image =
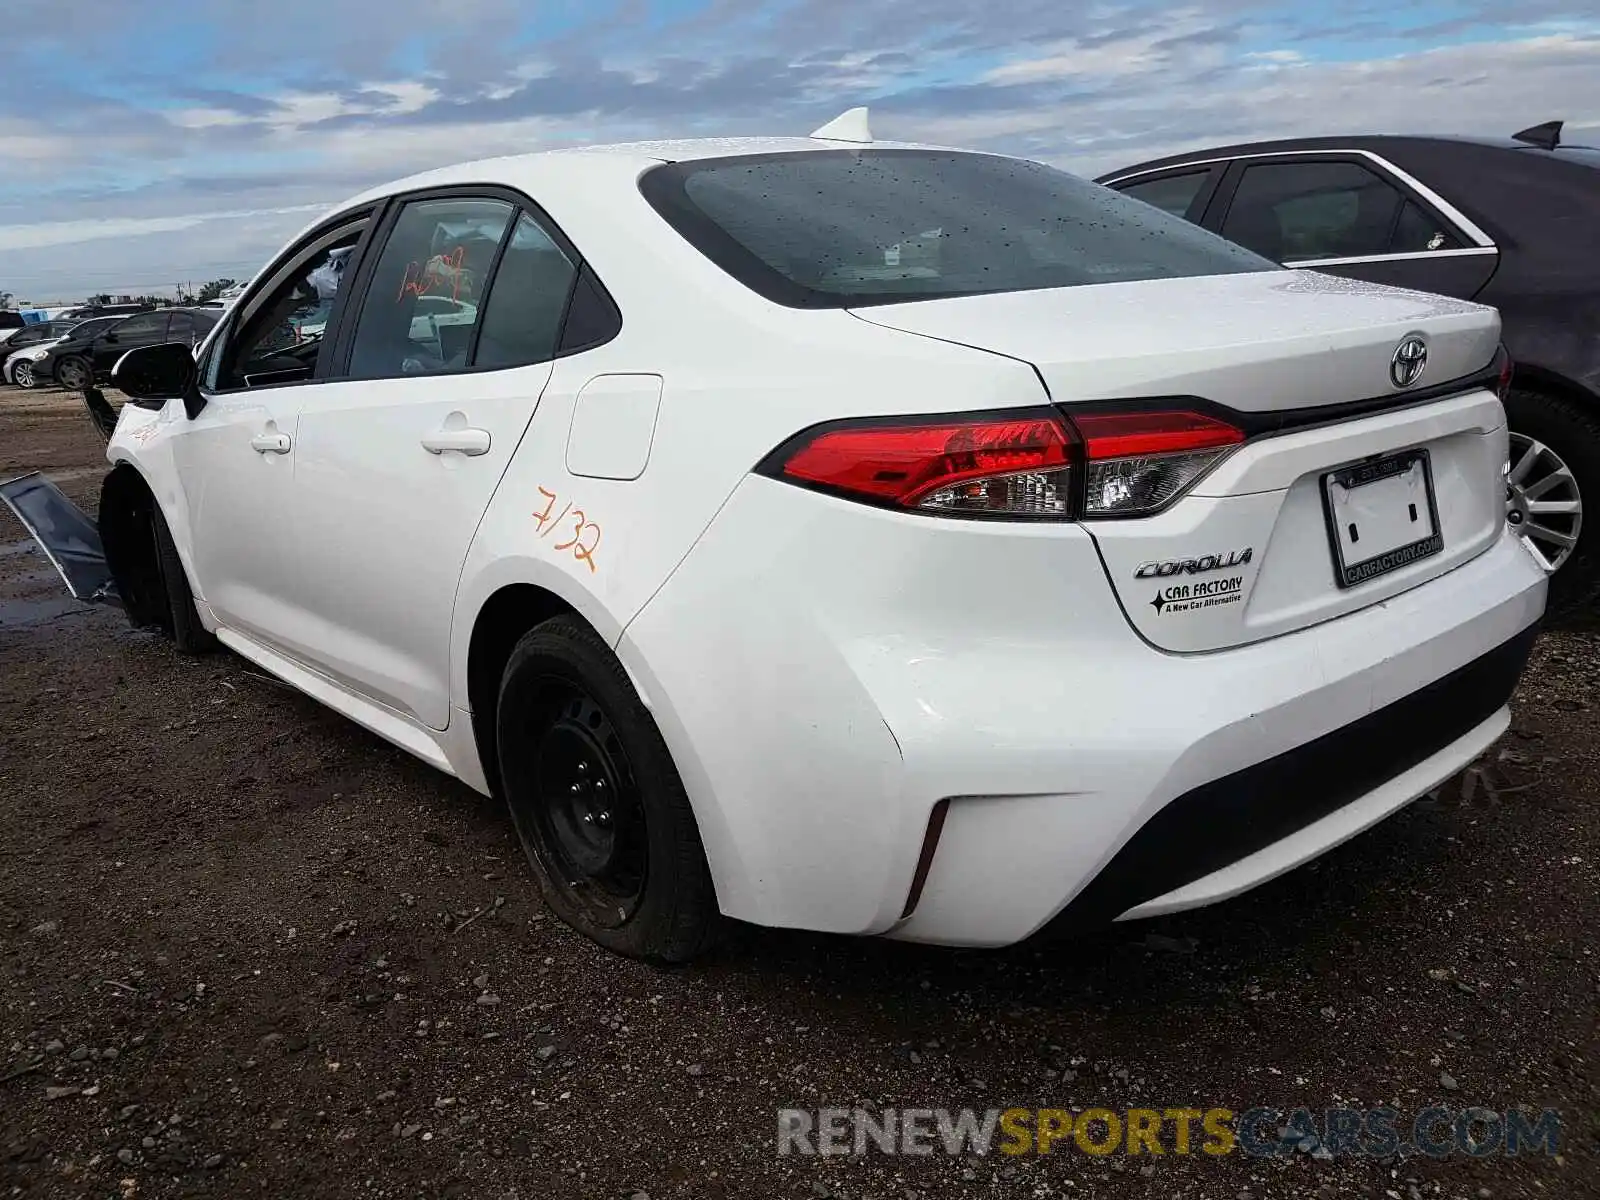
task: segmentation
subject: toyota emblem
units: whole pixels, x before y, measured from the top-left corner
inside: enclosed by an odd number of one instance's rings
[[[1395,387],[1403,389],[1412,386],[1423,375],[1428,359],[1428,345],[1420,335],[1410,335],[1403,340],[1395,350],[1391,360],[1390,377]]]

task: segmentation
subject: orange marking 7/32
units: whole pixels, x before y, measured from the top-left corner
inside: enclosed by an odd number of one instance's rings
[[[551,544],[554,550],[570,551],[594,573],[598,568],[593,558],[602,538],[601,526],[587,519],[586,513],[580,508],[575,509],[569,500],[560,513],[552,519],[551,514],[559,497],[556,493],[540,486],[537,491],[547,500],[543,510],[532,513],[541,538],[545,537],[571,514],[574,523],[571,529],[571,537],[564,542]]]

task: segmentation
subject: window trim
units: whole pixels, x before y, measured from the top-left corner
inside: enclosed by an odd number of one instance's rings
[[[358,265],[346,298],[346,311],[358,315],[340,323],[330,361],[329,378],[334,381],[365,382],[418,378],[448,378],[541,366],[609,343],[619,335],[625,322],[620,319],[610,338],[566,351],[561,348],[577,285],[586,270],[620,315],[622,311],[613,294],[560,226],[541,205],[518,189],[502,183],[482,182],[420,188],[388,195],[374,229],[373,246]],[[536,223],[563,254],[573,269],[556,331],[555,352],[548,358],[516,364],[473,365],[418,375],[396,375],[355,379],[348,374],[355,333],[378,264],[402,209],[408,203],[441,199],[501,200],[512,205],[511,218],[494,255],[485,283],[484,304],[490,299],[501,262],[523,214]],[[469,364],[476,356],[482,320],[476,324],[469,350]]]
[[[205,382],[214,358],[224,353],[235,334],[260,310],[260,305],[312,255],[338,240],[358,224],[365,223],[353,249],[350,270],[359,269],[373,231],[385,208],[383,200],[369,206],[360,206],[333,215],[277,256],[253,281],[220,321],[208,332],[209,344],[198,365],[197,377],[200,394],[207,404],[216,399],[286,387],[312,385],[323,381],[331,344],[324,340],[309,378],[225,388],[206,388]],[[339,321],[348,293],[337,297],[329,318],[330,326]]]
[[[1253,152],[1234,156],[1214,156],[1130,171],[1107,178],[1103,185],[1120,190],[1120,185],[1166,172],[1222,164],[1233,177],[1220,183],[1203,214],[1205,227],[1220,233],[1220,223],[1231,206],[1245,164],[1265,159],[1286,159],[1302,161],[1349,161],[1357,158],[1377,169],[1376,173],[1450,226],[1467,245],[1458,249],[1299,260],[1283,266],[1291,270],[1370,262],[1401,261],[1420,257],[1461,256],[1498,254],[1498,247],[1486,232],[1441,195],[1390,160],[1372,151],[1353,147]]]

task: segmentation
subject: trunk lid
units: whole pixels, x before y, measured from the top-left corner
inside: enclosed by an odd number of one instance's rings
[[[1244,412],[1259,413],[1320,406],[1398,393],[1389,376],[1390,361],[1405,335],[1421,331],[1428,338],[1428,363],[1413,389],[1462,377],[1489,365],[1500,339],[1496,311],[1476,303],[1303,271],[1284,271],[1156,280],[950,298],[851,310],[857,317],[879,325],[989,350],[1033,364],[1057,403],[1167,396],[1199,396]]]
[[[861,319],[906,332],[969,345],[1033,364],[1054,401],[1070,413],[1102,402],[1136,400],[1180,410],[1195,398],[1233,410],[1253,434],[1169,508],[1148,517],[1086,521],[1129,622],[1154,646],[1177,652],[1206,652],[1260,640],[1348,613],[1434,579],[1489,547],[1503,531],[1504,412],[1495,393],[1470,383],[1429,399],[1428,390],[1488,369],[1500,342],[1497,312],[1474,303],[1305,272],[1264,272],[950,298],[853,310]],[[1426,346],[1426,364],[1404,388],[1391,375],[1402,345],[1415,337]],[[1354,404],[1356,413],[1311,414],[1303,410]]]

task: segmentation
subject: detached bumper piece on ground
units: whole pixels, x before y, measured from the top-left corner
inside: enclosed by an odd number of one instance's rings
[[[36,541],[59,573],[72,596],[87,603],[121,604],[95,523],[83,513],[42,473],[34,472],[0,484],[0,496]]]

